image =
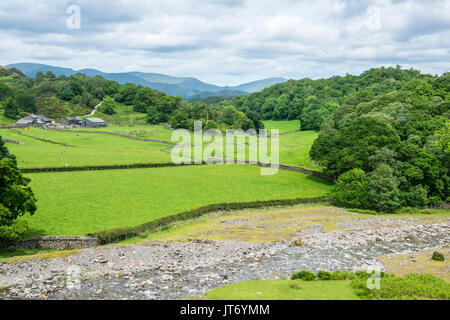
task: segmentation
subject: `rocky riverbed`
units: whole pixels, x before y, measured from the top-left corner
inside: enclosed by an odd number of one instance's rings
[[[263,243],[252,243],[240,241],[196,240],[174,242],[170,241],[148,241],[140,245],[108,246],[92,249],[87,249],[66,257],[16,262],[0,262],[0,287],[9,287],[0,291],[0,298],[7,299],[173,299],[202,296],[206,291],[228,284],[240,281],[289,277],[291,273],[303,269],[316,270],[355,270],[373,267],[383,269],[383,265],[377,261],[377,257],[391,253],[403,253],[443,246],[450,243],[450,218],[426,220],[412,218],[400,219],[377,217],[364,219],[351,219],[339,223],[339,228],[323,233],[324,225],[320,223],[314,224],[292,235],[291,239],[282,241]]]

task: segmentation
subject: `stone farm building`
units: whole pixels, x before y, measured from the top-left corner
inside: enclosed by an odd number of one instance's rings
[[[107,125],[105,121],[99,118],[87,118],[83,120],[83,126],[90,128],[106,127]]]
[[[63,118],[62,122],[64,125],[73,126],[82,126],[83,122],[83,120],[79,117],[68,117],[64,119]]]
[[[37,115],[30,113],[25,117],[19,120],[16,124],[16,126],[23,127],[36,126],[49,124],[53,121],[44,115]]]

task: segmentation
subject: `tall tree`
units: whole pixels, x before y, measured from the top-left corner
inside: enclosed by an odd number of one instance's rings
[[[17,221],[17,218],[28,213],[33,216],[37,208],[36,205],[36,199],[29,185],[30,179],[23,176],[17,165],[15,157],[10,154],[5,146],[0,136],[0,239],[16,239],[22,236],[27,229],[27,225],[25,221]]]

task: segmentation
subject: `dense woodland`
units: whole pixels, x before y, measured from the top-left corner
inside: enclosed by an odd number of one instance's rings
[[[398,67],[371,69],[358,76],[349,75],[316,80],[306,79],[294,80],[267,88],[260,92],[218,103],[223,106],[232,105],[246,113],[255,112],[265,120],[300,119],[301,130],[321,130],[310,152],[311,158],[319,163],[327,174],[337,179],[335,199],[339,204],[379,211],[393,211],[403,206],[419,207],[438,204],[450,200],[449,154],[450,106],[450,72],[439,76],[425,75],[414,69],[404,70]]]
[[[353,101],[367,102],[373,100],[377,95],[394,90],[399,90],[409,81],[416,78],[423,78],[428,77],[415,70],[403,70],[399,67],[393,68],[370,69],[359,76],[350,75],[333,77],[326,79],[313,80],[309,79],[291,80],[286,83],[279,84],[266,88],[260,92],[234,98],[233,100],[221,102],[220,105],[232,105],[245,112],[253,111],[259,114],[263,120],[285,120],[300,119],[302,130],[319,130],[325,119],[336,112],[339,106]]]

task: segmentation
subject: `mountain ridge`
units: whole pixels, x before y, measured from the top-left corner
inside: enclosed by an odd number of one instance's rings
[[[19,70],[29,77],[35,77],[39,71],[45,73],[50,70],[57,76],[63,75],[68,76],[80,73],[93,77],[99,75],[106,79],[116,81],[122,84],[129,83],[135,83],[139,85],[146,86],[165,93],[169,95],[176,95],[186,99],[224,95],[224,93],[231,96],[238,96],[260,91],[266,87],[276,84],[286,82],[288,79],[273,77],[254,81],[235,86],[220,86],[207,83],[192,77],[177,77],[156,73],[150,73],[135,71],[131,72],[109,73],[103,72],[96,69],[86,69],[76,70],[68,68],[36,63],[16,63],[5,66],[8,68],[15,68]]]

